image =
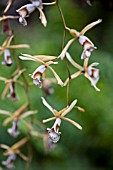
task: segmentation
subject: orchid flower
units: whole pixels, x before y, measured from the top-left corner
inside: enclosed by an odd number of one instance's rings
[[[12,65],[13,61],[12,63],[10,52],[10,49],[16,49],[25,48],[29,48],[29,45],[25,44],[15,45],[10,45],[11,42],[14,36],[12,35],[8,36],[8,37],[4,42],[0,48],[0,54],[1,56],[3,52],[4,54],[4,62],[1,63],[4,64],[8,66]]]
[[[4,156],[8,156],[7,160],[2,162],[2,164],[6,166],[8,169],[12,169],[14,166],[14,162],[16,158],[17,155],[19,155],[23,160],[28,161],[28,157],[25,156],[20,150],[21,147],[23,146],[27,143],[29,139],[27,138],[28,137],[24,138],[19,141],[10,147],[6,145],[2,144],[0,144],[0,147],[4,149],[6,149],[6,150],[3,154]]]
[[[53,128],[47,128],[49,135],[49,139],[50,137],[51,141],[55,143],[59,141],[61,132],[59,132],[60,124],[61,126],[61,121],[62,119],[66,121],[67,121],[75,126],[79,129],[82,130],[82,128],[79,124],[74,121],[70,119],[65,117],[65,115],[67,115],[73,108],[76,104],[77,102],[77,100],[75,100],[70,104],[72,105],[68,106],[65,108],[59,111],[56,110],[51,107],[43,97],[42,96],[42,101],[45,106],[53,113],[54,117],[48,118],[50,119],[43,120],[43,123],[49,122],[50,121],[55,120],[55,122],[53,126],[51,127]]]
[[[79,71],[71,75],[71,79],[74,79],[80,75],[82,75],[82,74],[90,81],[92,86],[94,87],[96,91],[100,91],[100,89],[96,87],[96,85],[99,79],[99,69],[94,68],[94,66],[96,66],[100,63],[93,63],[88,66],[88,59],[90,58],[88,58],[84,60],[84,64],[83,67],[76,63],[72,58],[68,52],[66,52],[66,56],[69,61],[73,66],[79,70]],[[66,86],[70,80],[68,79],[70,78],[67,78],[64,83],[64,86]]]
[[[8,133],[12,136],[16,138],[19,134],[20,132],[18,130],[18,124],[21,119],[27,126],[27,127],[31,129],[31,127],[29,123],[26,123],[28,122],[23,119],[31,115],[33,115],[37,113],[37,110],[33,111],[31,110],[24,113],[23,112],[28,106],[28,104],[25,104],[22,106],[17,110],[13,113],[9,112],[10,111],[0,110],[0,115],[5,115],[9,117],[5,119],[3,123],[4,126],[8,125],[11,121],[12,123],[12,127],[8,129]]]
[[[6,96],[9,97],[14,101],[18,100],[18,98],[16,96],[15,87],[15,83],[19,83],[22,87],[24,85],[23,82],[22,82],[19,80],[18,79],[20,76],[26,69],[23,69],[21,70],[18,71],[17,69],[15,73],[17,74],[13,75],[14,76],[10,79],[8,79],[4,77],[0,77],[0,80],[5,82],[6,86],[4,90],[3,91],[2,96],[3,100],[5,98],[8,91],[9,89],[10,91],[10,93]]]
[[[95,49],[96,49],[96,48],[89,38],[88,39],[85,35],[84,37],[84,34],[93,27],[103,21],[100,19],[96,21],[89,24],[85,27],[82,29],[83,30],[79,32],[74,29],[71,29],[67,27],[66,28],[73,37],[71,40],[69,40],[67,44],[64,48],[59,56],[59,58],[61,58],[63,60],[65,56],[68,49],[75,40],[78,39],[79,43],[83,46],[84,49],[82,55],[81,54],[81,59],[85,59],[90,57],[91,56],[91,52]]]
[[[36,10],[37,8],[39,12],[40,13],[40,17],[38,18],[42,21],[41,22],[44,26],[45,28],[47,24],[47,21],[44,13],[42,9],[43,9],[43,5],[52,5],[56,3],[57,2],[47,3],[42,3],[42,0],[30,0],[31,2],[31,4],[27,4],[16,10],[17,14],[18,13],[20,17],[19,18],[19,22],[24,26],[28,25],[27,24],[27,22],[25,18],[30,16],[30,14]]]
[[[30,75],[33,79],[34,84],[40,86],[38,87],[42,87],[42,83],[41,79],[43,75],[45,79],[45,73],[47,70],[48,69],[50,70],[56,79],[58,84],[61,86],[63,86],[63,82],[62,81],[58,75],[50,65],[51,64],[57,64],[57,62],[55,62],[51,61],[51,57],[52,59],[55,57],[51,56],[42,55],[40,56],[41,55],[37,56],[33,56],[26,54],[21,54],[24,56],[19,56],[20,59],[25,60],[30,60],[41,63],[42,65],[40,66],[31,74]],[[44,62],[46,57],[47,57],[48,62]]]

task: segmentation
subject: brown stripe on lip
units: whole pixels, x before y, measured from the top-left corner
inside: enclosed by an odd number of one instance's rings
[[[91,43],[87,40],[85,40],[82,45],[83,47],[87,44],[91,46],[92,47]]]
[[[36,72],[33,76],[34,80],[35,79],[39,76],[42,77],[42,73],[40,72]]]
[[[95,69],[94,71],[92,68],[90,77],[93,78],[94,78]]]
[[[5,62],[7,66],[13,65],[12,64],[11,57],[10,56],[6,56],[6,58]]]
[[[57,123],[56,128],[56,132],[60,131],[59,130],[59,125]]]

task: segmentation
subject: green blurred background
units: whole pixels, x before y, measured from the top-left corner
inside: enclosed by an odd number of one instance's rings
[[[100,18],[104,21],[85,34],[94,42],[94,43],[98,48],[91,54],[90,63],[94,62],[98,62],[101,64],[97,67],[100,69],[100,80],[97,86],[102,90],[100,92],[96,92],[92,86],[91,88],[90,82],[82,76],[70,82],[69,99],[70,104],[75,99],[79,99],[77,104],[86,110],[83,114],[75,109],[74,108],[68,116],[82,125],[83,129],[82,131],[77,130],[76,128],[66,122],[62,121],[62,124],[60,130],[62,133],[60,142],[56,146],[55,150],[45,153],[41,140],[36,138],[31,139],[31,143],[30,146],[32,147],[33,159],[30,165],[30,170],[58,170],[112,170],[113,168],[113,56],[112,58],[113,50],[113,6],[112,1],[92,1],[92,6],[89,6],[86,1],[63,0],[59,1],[68,27],[77,29],[78,31],[91,22]],[[63,30],[63,27],[60,15],[56,5],[52,6],[44,7],[48,22],[47,28],[45,28],[40,24],[38,11],[35,11],[28,20],[28,26],[26,27],[21,26],[17,21],[11,20],[11,26],[14,30],[15,34],[15,41],[17,44],[22,43],[28,43],[31,47],[30,49],[18,50],[16,52],[17,58],[20,53],[26,53],[36,55],[36,54],[59,55],[61,51]],[[37,119],[41,121],[46,118],[52,116],[50,112],[43,105],[40,98],[43,95],[41,89],[35,86],[31,86],[29,90],[31,105],[31,109],[38,109]],[[55,108],[59,110],[66,106],[66,87],[61,88],[59,85],[53,85],[55,90],[53,95],[47,97],[47,101]],[[24,103],[26,102],[26,97],[23,88],[16,84],[16,92],[20,99],[19,101],[13,102],[8,98],[4,100],[0,99],[0,109],[13,111],[20,107]],[[0,143],[11,145],[20,139],[24,136],[24,129],[20,129],[23,133],[18,139],[14,139],[7,134],[7,128],[11,126],[6,127],[2,127],[2,123],[4,118],[2,115],[0,118]],[[75,61],[82,63],[80,59],[82,48],[76,40],[72,45],[69,51]],[[53,67],[64,81],[68,75],[64,61],[59,61],[59,65]],[[0,68],[0,76],[4,76],[10,79],[10,74],[16,69],[15,65],[8,67],[1,65]],[[39,64],[28,61],[21,61],[22,66],[28,68],[26,75],[33,72]],[[24,161],[19,158],[15,161],[16,170],[25,169],[26,165]],[[9,14],[15,14],[15,10],[23,5],[21,0],[17,1],[15,0],[13,7],[9,12]],[[2,34],[0,36],[0,45],[5,40],[6,36]],[[4,83],[0,81],[0,93],[1,95],[4,88]],[[0,161],[7,159],[2,156],[3,150],[0,149]],[[70,73],[75,73],[75,69],[69,64]],[[1,2],[0,10],[2,14],[5,4]],[[65,44],[71,37],[67,31],[67,33]],[[47,123],[46,127],[51,127],[53,123]],[[27,147],[23,152],[27,155]],[[0,59],[0,63],[3,59],[3,55]],[[48,76],[50,76],[51,72],[48,72]],[[39,130],[37,126],[35,130]],[[33,81],[29,78],[28,76],[29,81]],[[13,50],[12,55],[13,57]]]

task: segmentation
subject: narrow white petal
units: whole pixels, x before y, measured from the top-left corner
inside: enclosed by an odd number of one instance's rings
[[[48,66],[48,67],[52,72],[56,79],[58,84],[63,87],[64,85],[64,84],[58,75],[52,68],[53,67]]]
[[[41,98],[43,103],[53,114],[54,115],[55,115],[54,110],[47,102],[42,96]]]
[[[73,60],[71,56],[67,51],[66,53],[66,57],[74,67],[79,68],[77,69],[82,70],[82,67]]]
[[[30,60],[35,61],[33,59],[25,56],[19,56],[20,59],[25,60]]]
[[[89,78],[89,82],[90,81],[92,86],[94,87],[96,91],[100,91],[100,89],[96,87],[95,83],[91,77],[86,73],[84,75],[88,80]]]
[[[71,75],[71,79],[67,78],[64,83],[64,86],[66,86],[70,80],[77,78],[80,74],[81,76],[81,71],[79,71]]]
[[[67,106],[67,109],[63,112],[61,116],[64,116],[71,111],[77,102],[77,100],[74,100],[68,108]]]
[[[79,129],[82,130],[82,128],[79,124],[74,121],[70,119],[65,117],[60,117],[64,120],[67,121],[72,124]]]
[[[41,8],[38,8],[38,9],[40,13],[40,17],[38,18],[42,21],[41,22],[44,26],[45,28],[47,24],[47,21],[44,13]]]
[[[47,123],[48,122],[56,119],[56,117],[52,117],[50,118],[49,118],[45,120],[43,120],[43,123]]]
[[[95,62],[91,64],[87,67],[89,68],[94,66],[98,66],[100,64],[97,62]]]
[[[59,59],[60,57],[62,61],[63,60],[65,56],[68,49],[73,42],[74,42],[75,38],[72,39],[68,41],[68,42],[61,53],[58,57]]]
[[[80,35],[83,35],[89,30],[93,27],[102,22],[102,19],[98,19],[98,20],[89,24],[84,28],[82,30],[80,33]]]

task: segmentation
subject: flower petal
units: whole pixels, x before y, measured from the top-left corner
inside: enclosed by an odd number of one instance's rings
[[[72,110],[75,105],[77,102],[77,100],[74,100],[71,104],[71,105],[67,107],[67,108],[61,115],[61,117],[63,117]]]
[[[35,55],[34,57],[38,58],[43,61],[46,62],[44,61],[48,62],[46,61],[52,61],[57,59],[57,57],[55,56],[42,55]]]
[[[7,5],[4,11],[3,12],[4,14],[7,13],[12,4],[14,0],[8,0]]]
[[[0,17],[0,21],[2,21],[8,19],[16,19],[20,17],[18,16],[8,16],[2,15],[4,16]]]
[[[1,114],[10,116],[11,114],[11,112],[3,110],[0,110],[0,116]]]
[[[64,86],[66,86],[70,80],[77,78],[80,74],[81,76],[81,71],[79,71],[71,75],[71,79],[67,78],[64,83]]]
[[[84,27],[80,33],[80,35],[83,35],[89,30],[96,25],[102,22],[102,19],[98,19],[98,20],[89,24],[85,27]]]
[[[15,49],[25,48],[29,48],[31,47],[27,44],[20,44],[18,45],[12,45],[8,46],[8,48]]]
[[[37,110],[33,110],[35,111],[30,110],[32,111],[28,111],[21,115],[20,118],[23,119],[31,115],[33,115],[37,113],[39,111]]]
[[[58,75],[53,69],[52,67],[48,66],[48,67],[51,71],[55,77],[57,81],[57,82],[62,88],[64,85],[64,84]]]
[[[52,117],[50,118],[49,118],[45,120],[43,120],[43,123],[47,123],[48,122],[56,119],[56,117]]]
[[[38,9],[40,13],[40,17],[38,18],[42,21],[41,22],[44,26],[45,28],[47,25],[47,21],[44,13],[41,8],[38,8]]]
[[[48,3],[41,3],[44,5],[52,5],[56,4],[56,1]]]
[[[94,87],[96,91],[100,91],[100,89],[96,87],[96,85],[93,80],[88,74],[89,73],[85,73],[84,76],[90,81],[92,86]]]
[[[65,56],[68,49],[73,42],[74,42],[75,38],[74,38],[70,40],[69,40],[65,47],[64,48],[61,53],[58,57],[58,58],[62,58],[60,59],[63,60]]]
[[[79,129],[82,130],[82,128],[79,124],[72,120],[66,117],[62,117],[60,118],[66,121],[67,121],[75,126]]]
[[[83,66],[81,66],[74,61],[71,56],[67,51],[66,53],[66,57],[74,67],[80,70],[84,69],[81,67]]]
[[[14,36],[15,35],[10,35],[12,36],[8,36],[8,37],[4,42],[2,46],[3,48],[7,48],[10,44]]]
[[[41,98],[43,103],[53,114],[54,116],[55,114],[55,109],[52,108],[42,96]]]

